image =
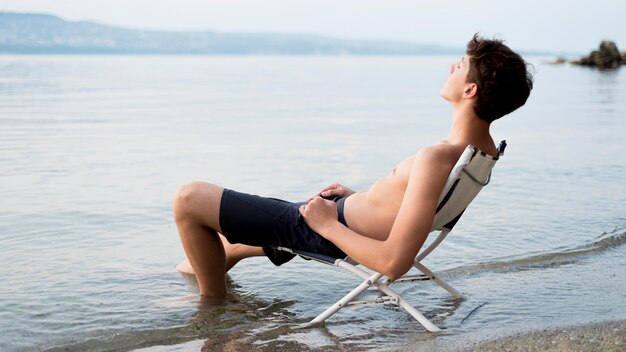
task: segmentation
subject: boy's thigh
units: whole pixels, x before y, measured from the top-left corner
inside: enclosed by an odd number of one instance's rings
[[[219,222],[222,230],[221,232],[230,243],[240,243],[256,247],[279,246],[286,245],[280,238],[287,230],[294,218],[294,203],[274,198],[269,198],[243,193],[228,189],[224,189],[221,200],[220,207]]]
[[[279,265],[293,258],[293,254],[278,250],[278,247],[284,247],[296,250],[301,250],[334,256],[338,258],[345,257],[345,254],[332,243],[313,231],[305,222],[298,209],[305,202],[295,203],[273,198],[268,198],[224,189],[220,206],[220,224],[224,237],[231,243],[241,243],[262,248],[267,256],[274,264]]]

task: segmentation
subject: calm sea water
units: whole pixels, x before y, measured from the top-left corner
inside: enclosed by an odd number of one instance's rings
[[[173,269],[184,257],[171,213],[171,197],[179,184],[201,179],[243,191],[300,201],[332,181],[361,190],[389,172],[398,161],[447,135],[451,109],[438,95],[453,57],[171,57],[145,56],[0,56],[0,350],[198,350],[203,346],[211,350],[302,350],[334,348],[355,350],[444,349],[503,334],[564,325],[626,318],[626,143],[626,70],[605,72],[570,66],[552,66],[535,57],[536,87],[525,107],[493,125],[494,138],[508,140],[508,149],[494,171],[492,182],[473,203],[448,239],[426,261],[468,297],[459,303],[431,283],[395,287],[446,331],[432,335],[396,308],[375,306],[343,311],[322,327],[292,332],[289,325],[310,320],[360,281],[336,269],[297,259],[279,269],[260,257],[241,263],[230,272],[231,297],[219,303],[199,302],[196,285]]]

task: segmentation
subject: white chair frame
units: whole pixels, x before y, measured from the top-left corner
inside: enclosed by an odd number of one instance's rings
[[[494,158],[469,145],[450,174],[440,198],[438,212],[459,188],[473,188],[460,196],[463,204],[457,204],[440,219],[436,216],[433,230],[440,230],[437,238],[418,254],[414,260],[413,266],[423,274],[418,275],[404,276],[393,282],[420,281],[431,280],[444,289],[455,299],[462,299],[464,295],[420,262],[433,251],[448,235],[466,208],[483,186],[488,185],[491,175],[491,170],[498,158],[503,154],[506,143],[502,141],[498,149],[498,155]],[[370,303],[394,304],[400,307],[406,311],[430,332],[438,332],[442,330],[432,322],[394,290],[389,287],[390,280],[381,280],[383,274],[375,272],[369,272],[358,267],[356,262],[349,257],[342,259],[335,258],[324,255],[291,249],[282,247],[276,249],[289,252],[311,260],[343,269],[363,279],[360,284],[338,301],[308,323],[298,325],[297,328],[307,328],[324,322],[342,308]],[[355,298],[371,287],[374,287],[384,295],[374,301],[354,302]],[[483,160],[476,163],[471,163],[478,154]],[[464,182],[461,186],[457,187],[460,182]]]

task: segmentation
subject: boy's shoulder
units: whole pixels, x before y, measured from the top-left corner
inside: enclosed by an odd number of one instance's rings
[[[440,166],[451,169],[460,157],[467,146],[456,145],[445,142],[441,142],[421,149],[417,152],[416,158],[420,163],[429,165],[430,166]]]
[[[445,180],[458,160],[465,149],[464,147],[444,142],[441,142],[421,149],[416,153],[410,175],[410,179],[416,178],[420,182],[427,182],[424,180]]]

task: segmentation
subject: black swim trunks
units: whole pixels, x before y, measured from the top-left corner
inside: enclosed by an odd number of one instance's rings
[[[222,233],[231,244],[238,243],[254,246],[261,247],[269,259],[276,265],[280,265],[292,259],[295,255],[288,252],[278,250],[277,247],[282,247],[328,255],[337,258],[343,258],[347,255],[333,244],[312,230],[305,222],[299,211],[300,206],[307,202],[290,202],[274,198],[267,198],[238,192],[225,188],[221,199],[219,220]],[[343,213],[343,204],[346,197],[336,197],[330,200],[337,202],[338,220],[347,226]]]

